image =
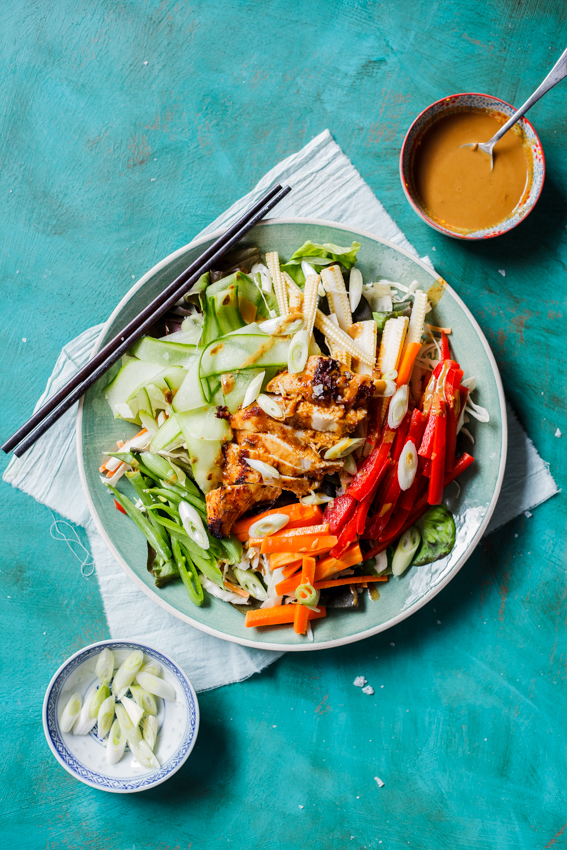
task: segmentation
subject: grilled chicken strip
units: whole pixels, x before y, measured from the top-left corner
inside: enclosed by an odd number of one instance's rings
[[[281,373],[272,379],[267,386],[267,391],[290,397],[298,396],[307,401],[314,402],[320,405],[331,405],[360,406],[376,393],[371,376],[354,374],[337,360],[323,355],[309,357],[304,371],[298,374]]]
[[[308,359],[305,370],[299,374],[284,372],[273,379],[268,386],[269,391],[279,394],[278,402],[282,410],[282,420],[272,419],[257,404],[238,411],[229,418],[234,440],[223,447],[222,486],[206,495],[207,516],[210,532],[218,538],[229,534],[234,522],[255,504],[274,500],[285,490],[292,492],[298,497],[309,493],[319,485],[325,474],[339,472],[343,466],[343,461],[325,461],[320,453],[334,445],[342,437],[353,432],[367,417],[366,403],[376,393],[371,376],[354,374],[332,357],[313,356]],[[277,469],[281,476],[275,484],[265,485],[260,473],[248,465],[246,458],[262,461]]]
[[[234,485],[224,485],[209,492],[206,496],[207,519],[209,532],[215,537],[220,539],[229,535],[235,521],[255,504],[263,502],[271,502],[278,498],[281,493],[281,487],[249,482],[244,484]]]

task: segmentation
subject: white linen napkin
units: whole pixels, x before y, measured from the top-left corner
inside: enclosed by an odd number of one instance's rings
[[[144,640],[174,657],[182,665],[198,692],[245,679],[277,659],[282,653],[251,649],[210,636],[178,620],[151,601],[126,575],[107,550],[91,519],[79,479],[75,443],[76,406],[69,411],[20,459],[13,457],[2,478],[72,522],[86,529],[111,637]],[[227,226],[235,220],[275,182],[290,183],[293,190],[275,210],[275,217],[297,216],[328,219],[373,232],[418,255],[326,129],[296,154],[284,160],[265,175],[255,188],[203,231],[202,235]],[[538,505],[557,492],[557,485],[512,411],[508,406],[509,426],[508,461],[501,496],[488,528],[488,534],[514,517]],[[63,348],[46,388],[36,408],[68,381],[87,360],[102,326],[98,325],[85,331]]]

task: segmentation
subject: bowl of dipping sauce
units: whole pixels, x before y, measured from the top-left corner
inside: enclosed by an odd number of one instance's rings
[[[474,240],[491,238],[511,230],[531,212],[542,190],[545,173],[545,161],[540,141],[532,125],[524,118],[520,119],[495,146],[493,153],[493,170],[488,155],[479,149],[460,146],[475,142],[487,142],[516,111],[512,106],[493,96],[470,93],[452,95],[432,104],[417,117],[406,134],[400,156],[400,175],[403,189],[411,206],[424,221],[438,231],[454,238]]]

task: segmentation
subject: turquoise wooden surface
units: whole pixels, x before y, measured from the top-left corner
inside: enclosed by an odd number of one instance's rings
[[[6,436],[30,413],[62,345],[79,331],[105,318],[135,277],[187,240],[252,185],[270,167],[327,126],[417,249],[430,255],[485,328],[502,371],[506,392],[561,488],[565,486],[565,374],[563,359],[567,248],[565,85],[546,96],[529,114],[544,146],[549,176],[537,209],[515,232],[487,244],[463,245],[444,239],[419,222],[403,198],[397,175],[397,154],[405,131],[418,111],[440,96],[457,91],[487,91],[519,105],[563,50],[567,6],[555,0],[495,0],[491,3],[402,0],[395,2],[194,2],[5,2],[0,30],[3,89],[1,149],[2,431]],[[555,848],[567,847],[565,579],[567,512],[561,495],[485,539],[458,577],[428,606],[400,626],[363,643],[311,656],[286,656],[262,674],[244,683],[201,695],[202,725],[197,749],[179,775],[156,790],[128,798],[103,795],[73,781],[53,760],[43,739],[40,717],[44,689],[60,661],[80,646],[108,636],[95,578],[85,580],[69,550],[49,537],[50,512],[2,484],[3,746],[1,804],[2,845],[29,848],[243,848]],[[355,675],[366,675],[377,692],[369,698],[351,685]]]

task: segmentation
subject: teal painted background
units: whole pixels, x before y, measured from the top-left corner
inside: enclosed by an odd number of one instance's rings
[[[2,99],[0,134],[2,431],[7,436],[30,413],[63,343],[88,326],[105,318],[133,280],[192,236],[252,186],[267,169],[327,127],[421,254],[427,253],[473,311],[493,345],[508,396],[561,488],[567,486],[564,345],[567,245],[566,81],[529,113],[542,141],[549,172],[537,210],[516,231],[487,244],[462,245],[429,230],[406,205],[398,179],[398,151],[407,127],[423,106],[448,93],[471,90],[491,93],[518,105],[536,86],[565,47],[567,7],[561,0],[342,2],[166,2],[4,2],[0,32]],[[108,636],[95,579],[85,580],[69,550],[49,537],[50,513],[1,484],[3,660],[4,750],[0,798],[3,845],[50,850],[174,850],[182,847],[403,849],[567,848],[566,732],[566,508],[561,495],[486,539],[454,581],[428,606],[402,625],[363,643],[318,655],[288,657],[246,682],[201,695],[202,725],[196,750],[177,777],[154,791],[128,798],[105,795],[74,782],[53,760],[43,738],[40,716],[44,688],[60,662],[79,646]],[[362,673],[377,692],[367,698],[351,682]]]

